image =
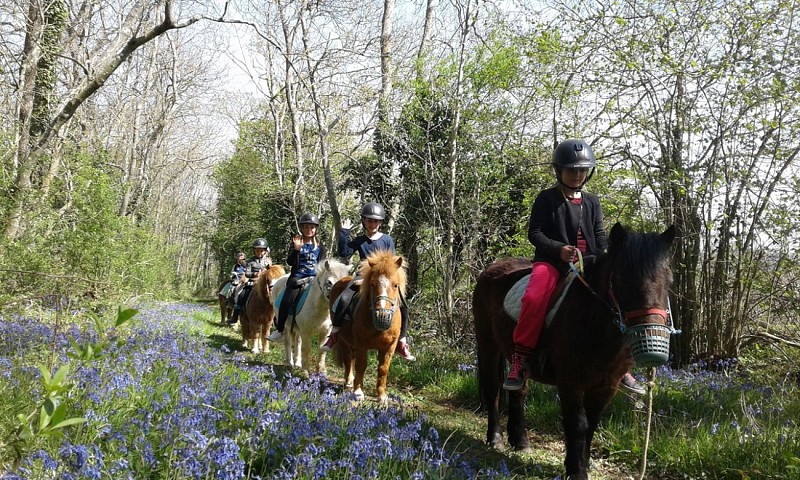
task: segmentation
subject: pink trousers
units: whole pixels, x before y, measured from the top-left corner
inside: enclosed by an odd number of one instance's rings
[[[513,332],[513,340],[515,345],[530,349],[536,348],[543,326],[550,299],[561,276],[559,271],[552,265],[546,262],[535,262],[533,266],[531,277],[521,300],[520,318]]]

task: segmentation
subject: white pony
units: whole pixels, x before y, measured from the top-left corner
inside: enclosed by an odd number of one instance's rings
[[[324,341],[330,333],[331,327],[328,296],[333,285],[340,279],[349,275],[349,266],[334,259],[328,259],[316,265],[317,276],[311,280],[310,289],[297,318],[290,312],[283,331],[283,341],[285,353],[285,364],[295,368],[300,368],[307,373],[310,371],[312,338],[316,335],[320,342]],[[288,274],[275,281],[270,295],[271,299],[277,310],[277,299],[285,289]],[[326,375],[326,352],[320,351],[317,366],[317,372]]]

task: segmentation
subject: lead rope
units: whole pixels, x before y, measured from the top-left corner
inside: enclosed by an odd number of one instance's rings
[[[653,392],[655,385],[656,371],[656,367],[650,367],[649,374],[649,379],[647,383],[647,403],[648,401],[646,428],[642,457],[640,465],[640,472],[638,480],[643,480],[647,465],[647,456],[649,445],[653,407]]]

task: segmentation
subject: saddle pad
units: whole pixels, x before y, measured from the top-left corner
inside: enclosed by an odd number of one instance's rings
[[[503,307],[505,312],[514,322],[518,322],[521,308],[521,299],[529,282],[531,274],[528,274],[520,279],[513,285],[504,298]],[[550,325],[554,316],[566,295],[566,294],[576,275],[574,272],[570,271],[567,276],[557,287],[559,294],[555,302],[552,303],[546,315],[545,323],[545,327]]]
[[[532,275],[528,274],[516,282],[507,293],[504,299],[503,307],[506,314],[516,322],[518,321],[521,308],[521,299]]]
[[[310,280],[299,284],[302,291],[295,300],[293,309],[290,309],[289,316],[298,314],[301,310],[311,288],[309,288],[310,284]],[[280,306],[284,295],[285,291],[285,287],[277,296],[275,305]],[[308,277],[309,279],[313,280],[313,277]]]

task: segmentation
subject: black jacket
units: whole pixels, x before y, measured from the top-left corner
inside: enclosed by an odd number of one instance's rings
[[[603,223],[603,215],[598,196],[591,193],[582,192],[582,206],[572,205],[564,196],[560,188],[556,186],[540,192],[533,204],[528,227],[528,238],[536,249],[533,262],[548,262],[563,272],[567,271],[569,265],[560,259],[560,250],[565,245],[577,246],[577,233],[579,223],[587,244],[587,256],[602,254],[607,248],[607,239]]]

